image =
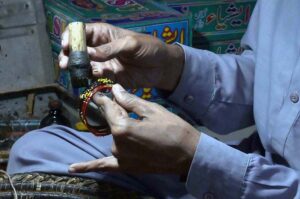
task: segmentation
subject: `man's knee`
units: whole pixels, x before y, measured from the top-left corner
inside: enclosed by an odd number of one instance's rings
[[[8,167],[8,171],[15,173],[18,171],[40,170],[38,171],[51,170],[60,170],[61,168],[65,168],[70,164],[79,162],[88,161],[111,155],[110,149],[112,140],[111,135],[104,138],[96,137],[89,133],[85,133],[77,132],[76,130],[56,125],[30,132],[25,135],[15,143],[11,151]]]
[[[8,165],[7,171],[10,172],[13,170],[15,171],[17,168],[21,167],[25,164],[31,164],[34,160],[33,155],[34,155],[33,151],[36,151],[39,146],[38,145],[36,139],[39,139],[39,134],[42,132],[36,131],[32,132],[30,132],[26,134],[17,140],[12,147],[10,151]],[[39,140],[42,141],[44,140]]]
[[[26,134],[17,140],[12,147],[11,151],[10,152],[10,157],[19,156],[26,157],[27,152],[31,150],[36,147],[35,140],[36,139],[39,132],[31,132]]]

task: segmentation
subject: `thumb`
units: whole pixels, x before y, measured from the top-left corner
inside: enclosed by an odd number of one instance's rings
[[[134,95],[127,92],[123,87],[118,84],[115,84],[112,88],[112,92],[118,104],[127,110],[135,113],[144,118],[149,111],[151,105],[150,104],[150,103]]]
[[[96,171],[106,171],[115,172],[120,171],[120,167],[117,159],[113,156],[108,156],[110,157],[105,157],[101,159],[94,160],[86,162],[78,163],[70,165],[69,169],[69,173],[82,173]]]

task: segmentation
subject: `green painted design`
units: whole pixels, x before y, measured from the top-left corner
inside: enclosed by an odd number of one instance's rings
[[[190,16],[191,18],[191,26],[194,32],[193,38],[193,45],[200,43],[204,43],[213,41],[224,40],[229,40],[240,39],[244,33],[248,25],[252,11],[253,11],[256,1],[257,0],[234,0],[230,1],[226,0],[214,0],[216,1],[208,0],[162,0],[163,3],[177,10]]]

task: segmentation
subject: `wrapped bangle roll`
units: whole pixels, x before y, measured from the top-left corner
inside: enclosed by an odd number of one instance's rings
[[[101,112],[98,106],[94,103],[92,99],[95,93],[99,92],[111,98],[112,98],[111,90],[114,83],[110,80],[105,78],[101,78],[96,81],[86,90],[80,96],[81,104],[80,113],[80,117],[83,123],[86,125],[90,132],[91,132],[97,136],[104,136],[110,134],[110,131],[109,126],[106,120],[101,113]]]

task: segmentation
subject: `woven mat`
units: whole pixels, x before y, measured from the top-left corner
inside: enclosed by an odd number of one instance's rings
[[[152,197],[143,195],[143,194],[131,191],[121,187],[111,184],[103,182],[96,182],[95,180],[82,178],[79,177],[61,176],[52,175],[40,173],[28,173],[26,174],[18,174],[11,176],[13,183],[18,194],[18,198],[27,199],[37,198],[58,199],[78,199],[82,198],[97,199],[155,199]],[[0,175],[0,199],[9,199],[13,198],[12,188],[7,177],[3,175]]]

